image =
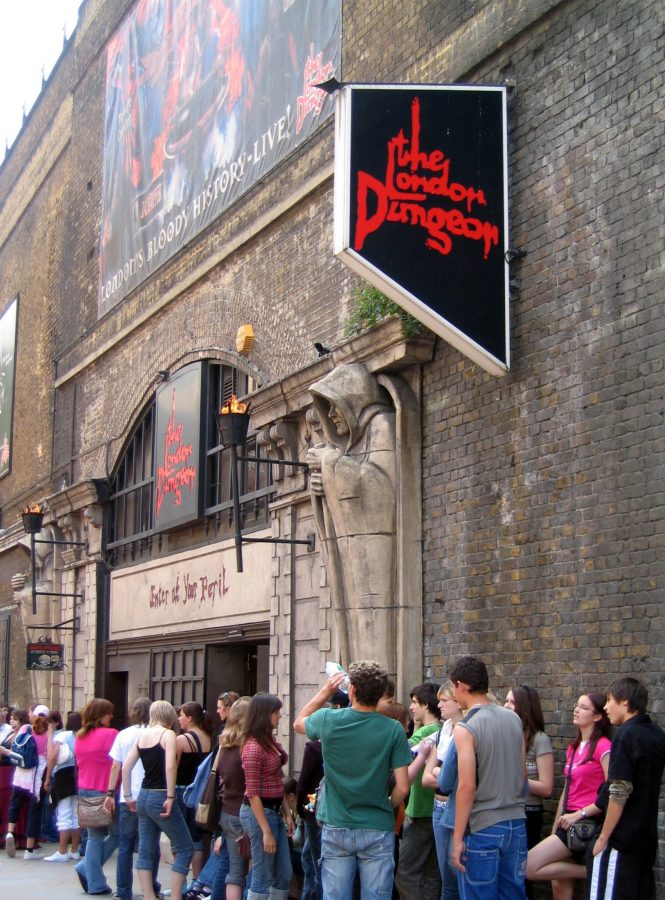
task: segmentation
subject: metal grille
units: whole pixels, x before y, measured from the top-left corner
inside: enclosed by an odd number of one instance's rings
[[[167,650],[157,649],[151,651],[151,697],[168,701],[177,708],[186,702],[195,701],[205,706],[204,680],[205,672],[205,648],[201,646],[193,646],[172,648]]]

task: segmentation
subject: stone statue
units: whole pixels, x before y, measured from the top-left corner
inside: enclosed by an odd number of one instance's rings
[[[398,605],[397,576],[396,410],[391,393],[389,376],[374,377],[363,363],[339,366],[309,388],[326,441],[311,448],[307,454],[314,516],[328,572],[342,665],[360,657],[381,660],[391,674],[397,671],[395,631]]]

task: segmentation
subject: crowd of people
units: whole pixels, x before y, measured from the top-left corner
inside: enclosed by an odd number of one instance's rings
[[[70,862],[84,892],[132,900],[134,871],[144,899],[155,900],[165,895],[158,880],[162,834],[169,841],[172,858],[170,896],[187,900],[288,900],[332,900],[516,898],[534,897],[534,882],[549,881],[555,900],[572,900],[575,882],[585,880],[588,900],[655,900],[658,801],[665,760],[665,732],[647,716],[648,689],[633,677],[618,678],[604,691],[582,693],[570,715],[576,734],[566,750],[563,787],[548,836],[544,836],[544,801],[553,795],[556,766],[537,690],[526,684],[512,684],[502,705],[490,691],[488,669],[481,659],[465,656],[454,663],[444,684],[426,682],[411,689],[409,707],[395,700],[393,684],[378,662],[361,660],[334,674],[296,716],[293,729],[307,738],[297,779],[285,776],[290,757],[277,738],[282,711],[282,700],[267,692],[244,698],[229,690],[218,699],[220,726],[193,700],[176,709],[167,701],[138,698],[130,707],[128,728],[113,729],[113,704],[97,697],[63,723],[60,713],[38,703],[30,710],[0,709],[0,836],[9,857],[21,849],[25,861]],[[209,830],[194,812],[205,780],[212,782],[219,806]],[[46,857],[39,849],[45,806],[55,810],[59,849]],[[114,894],[103,867],[117,848]],[[301,878],[294,894],[294,869]]]

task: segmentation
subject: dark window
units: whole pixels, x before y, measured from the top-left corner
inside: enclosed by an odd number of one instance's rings
[[[153,469],[154,401],[143,416],[136,427],[112,479],[107,538],[107,549],[132,541],[145,539],[152,533],[153,521],[153,488],[154,478]]]
[[[109,565],[133,561],[140,557],[153,555],[154,523],[154,431],[155,405],[154,398],[136,426],[121,457],[111,481],[111,494],[108,510],[106,544]],[[204,477],[205,518],[213,522],[219,537],[233,534],[233,503],[229,449],[221,446],[215,412],[234,394],[238,397],[245,397],[255,389],[254,381],[246,374],[231,366],[210,362],[207,368],[207,404]],[[260,527],[268,521],[268,503],[272,493],[271,466],[258,444],[255,436],[250,435],[245,448],[238,451],[240,456],[258,456],[259,462],[240,461],[239,468],[241,510],[244,529]],[[168,545],[160,535],[159,546],[160,552],[168,552]],[[201,540],[203,535],[191,533],[193,541]],[[183,542],[179,541],[176,549],[183,549]]]
[[[230,532],[233,525],[233,504],[230,454],[230,448],[219,445],[219,436],[215,412],[234,395],[241,397],[247,396],[254,388],[252,380],[245,374],[229,366],[209,366],[209,405],[205,495],[205,515],[215,515],[221,530]],[[239,482],[243,528],[248,528],[267,522],[268,501],[273,491],[271,479],[271,466],[258,444],[255,436],[250,436],[244,448],[239,450],[239,456],[259,457],[260,462],[240,461],[239,466]]]

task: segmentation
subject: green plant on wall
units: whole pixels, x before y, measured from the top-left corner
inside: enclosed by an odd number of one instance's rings
[[[356,288],[352,291],[352,311],[345,324],[345,333],[347,337],[357,334],[373,326],[382,319],[391,316],[398,316],[402,323],[403,332],[405,336],[412,336],[423,332],[424,326],[415,318],[406,312],[396,303],[372,285],[366,284],[365,286]]]

